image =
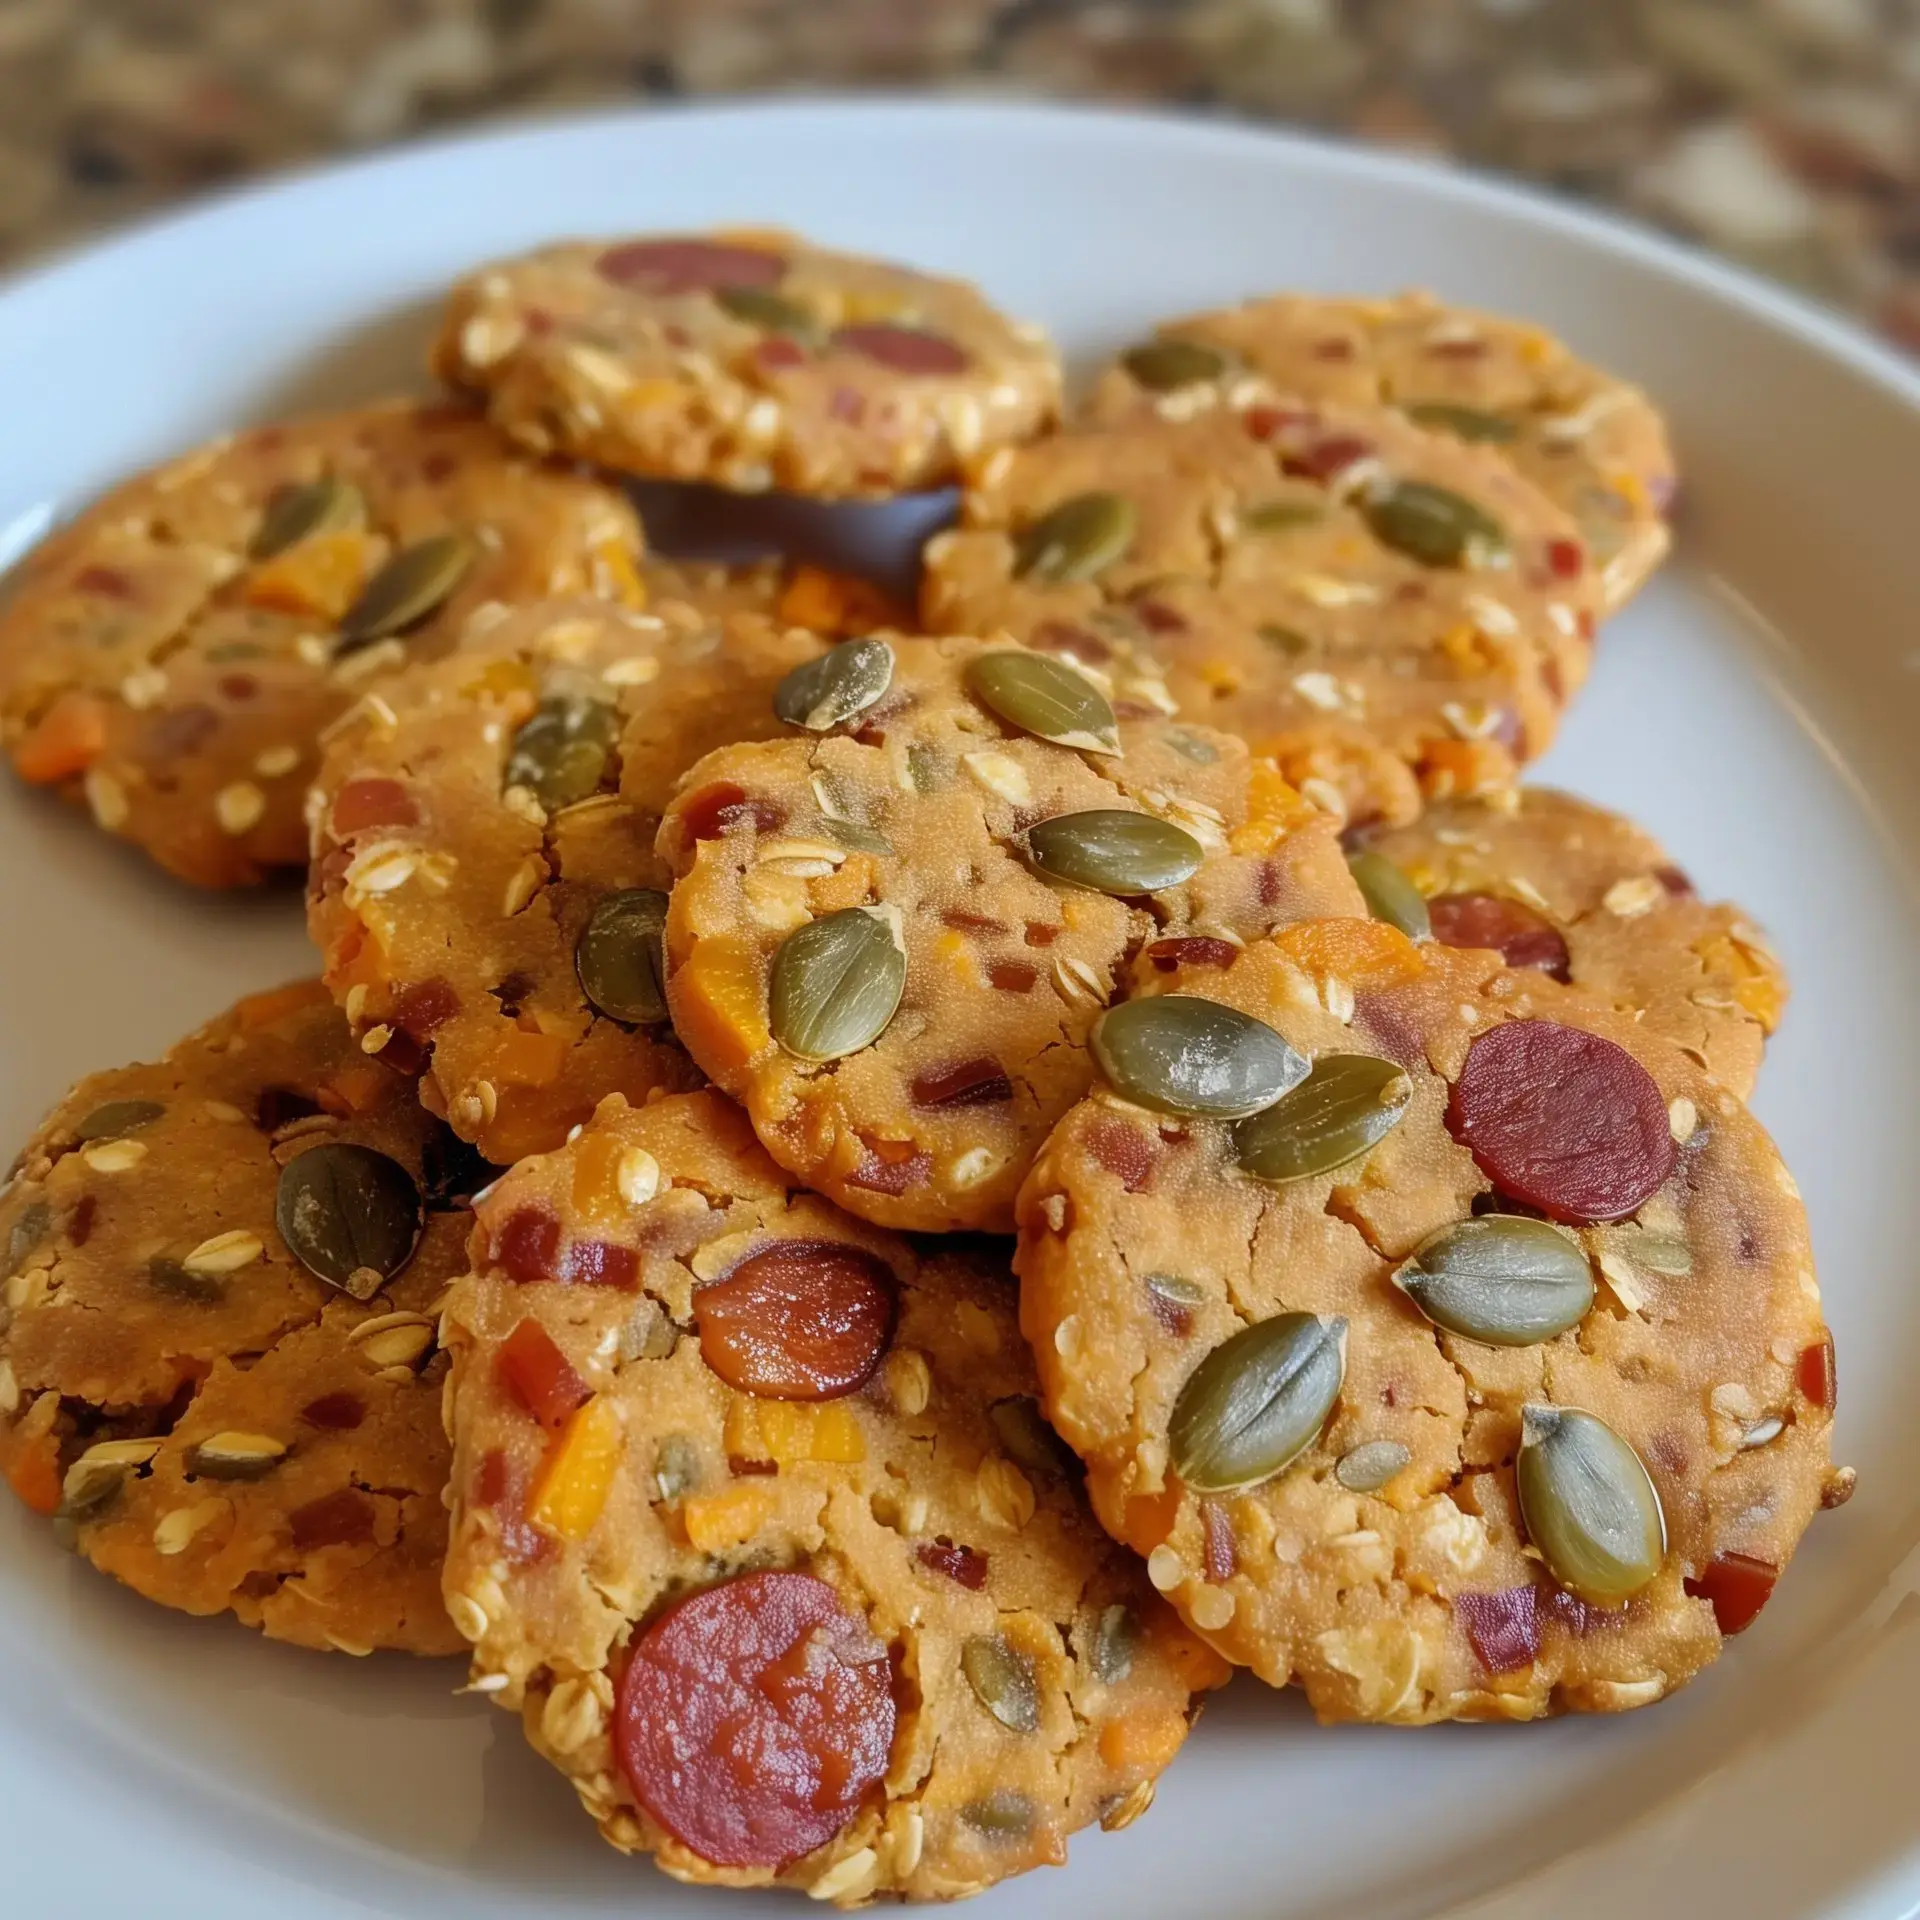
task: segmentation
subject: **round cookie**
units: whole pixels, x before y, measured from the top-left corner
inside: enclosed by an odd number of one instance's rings
[[[1425,899],[1433,936],[1447,945],[1498,949],[1510,965],[1537,968],[1626,1010],[1643,1012],[1649,1029],[1675,1041],[1742,1099],[1751,1092],[1767,1037],[1777,1028],[1789,992],[1784,972],[1758,929],[1737,906],[1703,902],[1657,840],[1631,821],[1567,794],[1526,786],[1478,803],[1438,803],[1409,827],[1359,835],[1358,846],[1398,866]]]
[[[1085,1461],[1094,1509],[1210,1644],[1275,1685],[1298,1681],[1321,1719],[1416,1723],[1625,1709],[1660,1699],[1705,1666],[1759,1611],[1813,1513],[1852,1489],[1829,1465],[1834,1371],[1798,1192],[1763,1131],[1734,1097],[1679,1049],[1613,1009],[1487,952],[1418,945],[1378,922],[1286,928],[1222,968],[1175,973],[1148,1023],[1097,1040],[1131,1098],[1103,1086],[1056,1128],[1020,1196],[1020,1303],[1054,1425]],[[1277,1029],[1314,1074],[1254,1118],[1231,1123],[1143,1108],[1195,1101],[1151,1066],[1149,1026],[1176,1017],[1223,1034],[1222,1059]]]
[[[1085,1510],[1068,1457],[1039,1420],[1004,1254],[979,1242],[910,1243],[858,1223],[781,1175],[728,1101],[702,1092],[632,1109],[611,1098],[576,1141],[515,1168],[476,1208],[475,1272],[448,1301],[454,1517],[447,1567],[447,1607],[475,1646],[475,1686],[521,1714],[530,1741],[569,1777],[607,1839],[687,1881],[796,1887],[846,1906],[880,1895],[954,1898],[1063,1855],[1071,1831],[1135,1819],[1225,1664],[1189,1636]]]
[[[659,817],[682,770],[711,747],[778,730],[770,699],[783,674],[821,651],[818,636],[747,617],[719,624],[670,599],[648,613],[580,599],[491,612],[448,659],[416,669],[370,695],[335,728],[313,795],[309,927],[325,958],[325,976],[365,1046],[402,1070],[424,1070],[423,1098],[496,1163],[556,1145],[611,1090],[634,1097],[700,1083],[668,1027],[656,956],[669,872],[652,848]]]
[[[782,739],[722,749],[691,769],[667,814],[658,843],[676,875],[666,929],[667,991],[678,1035],[710,1078],[746,1105],[763,1144],[782,1166],[857,1215],[897,1229],[1008,1231],[1016,1188],[1047,1130],[1088,1087],[1087,1032],[1143,949],[1197,936],[1222,946],[1290,918],[1363,909],[1338,848],[1334,822],[1231,739],[1169,721],[1158,682],[1124,680],[1107,695],[1082,673],[1023,650],[953,638],[844,643],[826,661],[872,672],[822,732],[792,723]],[[1019,710],[1051,732],[1045,739],[1005,716]],[[1013,683],[997,712],[979,688]]]
[[[772,558],[740,564],[669,558],[650,555],[644,572],[648,606],[656,609],[667,600],[689,606],[707,619],[722,619],[738,614],[754,614],[837,638],[911,625],[909,610],[896,604],[883,590],[863,578],[807,563]]]
[[[1123,419],[1144,409],[1180,419],[1214,406],[1255,407],[1287,395],[1348,405],[1382,404],[1399,408],[1422,425],[1494,447],[1572,517],[1599,573],[1606,607],[1617,610],[1657,567],[1671,543],[1667,517],[1677,480],[1663,420],[1642,391],[1575,356],[1566,346],[1532,324],[1444,304],[1427,293],[1413,292],[1380,301],[1281,294],[1166,322],[1102,371],[1085,411],[1097,420]]]
[[[557,244],[484,268],[454,289],[433,355],[434,371],[454,385],[481,393],[495,421],[522,445],[584,456],[622,471],[751,491],[772,487],[827,498],[878,496],[950,482],[961,459],[1043,430],[1058,412],[1058,357],[1040,329],[1004,318],[968,283],[814,247],[790,233],[756,230]]]
[[[464,1268],[466,1200],[480,1171],[414,1099],[411,1083],[363,1055],[318,981],[249,997],[175,1047],[163,1061],[90,1076],[62,1101],[28,1143],[0,1206],[7,1272],[0,1315],[0,1473],[87,1560],[153,1601],[195,1615],[227,1612],[272,1638],[320,1650],[450,1653],[461,1645],[439,1598],[448,1450],[438,1408],[445,1365],[435,1347],[439,1295]]]
[[[1147,413],[1115,425],[1082,427],[976,463],[960,526],[927,542],[921,615],[932,632],[1010,633],[1085,662],[1105,654],[1158,659],[1183,717],[1238,733],[1301,785],[1312,779],[1340,795],[1354,821],[1411,819],[1421,799],[1497,789],[1550,743],[1562,705],[1584,678],[1599,594],[1572,522],[1495,451],[1422,430],[1392,410],[1287,403],[1172,422]]]
[[[307,857],[301,803],[324,729],[362,689],[404,663],[445,654],[476,606],[558,593],[635,594],[642,533],[618,490],[584,474],[527,460],[469,409],[397,401],[333,416],[252,430],[195,451],[117,488],[29,556],[0,615],[0,736],[20,776],[86,802],[100,826],[135,843],[176,876],[206,887],[248,886]]]

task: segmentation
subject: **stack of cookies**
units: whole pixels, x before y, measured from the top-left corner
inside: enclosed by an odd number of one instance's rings
[[[1142,1815],[1208,1693],[1240,1666],[1334,1721],[1520,1720],[1658,1702],[1755,1620],[1814,1513],[1852,1490],[1829,1456],[1835,1371],[1796,1186],[1744,1103],[1786,996],[1779,967],[1744,914],[1704,902],[1646,832],[1580,799],[1518,784],[1588,675],[1598,629],[1662,559],[1674,471],[1648,400],[1528,326],[1434,303],[1278,296],[1168,324],[1103,370],[1064,421],[1054,350],[964,285],[758,231],[559,245],[484,269],[452,293],[432,361],[450,396],[249,431],[125,484],[30,556],[0,614],[0,731],[15,768],[200,888],[302,868],[321,978],[248,997],[160,1060],[86,1079],[28,1141],[0,1206],[0,1470],[70,1548],[152,1600],[319,1650],[455,1655],[571,1783],[606,1839],[688,1881],[793,1887],[838,1904],[973,1893]],[[957,484],[959,522],[925,544],[917,608],[812,565],[699,566],[651,557],[621,476],[851,501]]]

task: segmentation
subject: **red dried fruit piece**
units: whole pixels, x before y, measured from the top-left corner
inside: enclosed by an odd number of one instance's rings
[[[1136,599],[1130,603],[1141,624],[1151,633],[1161,635],[1187,632],[1189,625],[1187,619],[1177,611],[1161,602],[1150,599]]]
[[[460,1009],[459,994],[447,980],[434,978],[407,986],[395,999],[388,1022],[416,1041],[423,1043]]]
[[[1584,549],[1577,541],[1565,538],[1554,538],[1545,543],[1544,556],[1547,568],[1551,576],[1558,579],[1575,579],[1584,571],[1586,560]]]
[[[925,1182],[932,1175],[931,1153],[900,1142],[876,1142],[862,1136],[863,1154],[861,1163],[846,1177],[849,1185],[891,1196],[897,1196]]]
[[[753,358],[766,371],[777,372],[790,370],[805,363],[808,357],[804,348],[797,342],[785,336],[776,335],[764,338],[756,343],[753,349]]]
[[[160,715],[144,729],[143,754],[147,759],[161,761],[184,757],[203,745],[220,728],[220,717],[214,708],[203,703],[194,703]]]
[[[968,353],[946,337],[921,329],[873,321],[840,328],[832,335],[831,346],[837,350],[854,353],[896,372],[921,376],[962,374],[970,364]]]
[[[225,698],[235,703],[243,703],[255,697],[259,691],[259,681],[253,676],[242,673],[230,673],[220,677],[216,683],[217,689]]]
[[[1185,936],[1157,940],[1146,948],[1146,957],[1158,972],[1171,973],[1184,965],[1223,969],[1233,966],[1240,950],[1227,940],[1205,936]]]
[[[693,1299],[703,1358],[715,1373],[735,1389],[772,1399],[816,1401],[840,1397],[862,1386],[879,1365],[893,1334],[898,1300],[891,1270],[876,1255],[842,1241],[779,1241],[744,1259],[725,1276],[700,1288]]]
[[[540,1208],[522,1207],[510,1215],[493,1235],[491,1259],[515,1281],[526,1284],[560,1279],[556,1263],[562,1229],[556,1216]]]
[[[1058,621],[1047,621],[1030,636],[1027,645],[1039,651],[1070,653],[1084,663],[1097,665],[1110,658],[1112,650],[1104,640],[1087,629]]]
[[[1837,1381],[1835,1347],[1830,1332],[1820,1341],[1802,1350],[1797,1360],[1796,1379],[1801,1393],[1815,1406],[1831,1412],[1837,1405]]]
[[[989,1565],[987,1556],[968,1546],[956,1544],[944,1535],[935,1540],[921,1543],[916,1549],[916,1556],[923,1565],[972,1591],[984,1590]]]
[[[358,1428],[365,1419],[366,1407],[360,1396],[342,1389],[320,1396],[301,1409],[300,1418],[307,1424],[329,1431],[351,1431]]]
[[[940,916],[943,924],[957,931],[1003,933],[1007,931],[1005,923],[991,916],[974,913],[968,910],[948,908],[943,910]]]
[[[81,1196],[72,1209],[66,1221],[65,1234],[70,1246],[75,1249],[83,1248],[91,1236],[98,1209],[98,1197],[89,1193]]]
[[[1026,993],[1032,991],[1038,980],[1037,969],[1025,963],[1016,961],[994,961],[989,964],[987,971],[990,985],[999,992]]]
[[[1237,1569],[1237,1545],[1230,1517],[1219,1501],[1202,1501],[1201,1510],[1203,1529],[1203,1562],[1205,1577],[1211,1584],[1220,1585],[1232,1578]]]
[[[474,1488],[475,1504],[493,1513],[502,1547],[511,1559],[524,1565],[545,1559],[556,1550],[553,1539],[530,1522],[527,1515],[528,1475],[503,1449],[492,1449],[482,1457]]]
[[[573,1284],[600,1286],[628,1292],[637,1286],[639,1266],[637,1253],[631,1248],[619,1244],[596,1241],[579,1241],[571,1246],[566,1257],[562,1278]]]
[[[524,1318],[502,1343],[495,1360],[495,1373],[504,1391],[548,1431],[559,1431],[573,1412],[589,1398],[592,1391],[538,1320]]]
[[[1513,1672],[1531,1665],[1539,1654],[1540,1638],[1536,1588],[1530,1585],[1491,1592],[1465,1592],[1454,1597],[1452,1605],[1478,1661],[1490,1676]]]
[[[369,1499],[355,1490],[342,1488],[293,1510],[287,1517],[293,1547],[299,1551],[310,1551],[329,1546],[362,1544],[374,1538],[374,1513]]]
[[[785,822],[784,810],[764,799],[749,797],[744,789],[731,782],[719,782],[702,789],[682,801],[678,811],[681,824],[689,839],[700,841],[719,838],[735,825],[751,822],[759,833],[776,832]]]
[[[1012,1084],[997,1060],[986,1055],[934,1072],[917,1075],[911,1084],[911,1098],[916,1105],[929,1108],[962,1108],[1005,1103],[1013,1098]]]
[[[1089,1151],[1100,1166],[1120,1180],[1128,1192],[1138,1192],[1146,1185],[1155,1157],[1149,1137],[1137,1128],[1119,1120],[1101,1119],[1089,1128],[1087,1138]]]
[[[637,1640],[619,1684],[614,1731],[618,1761],[636,1799],[651,1817],[694,1853],[721,1867],[778,1869],[825,1844],[846,1825],[885,1774],[897,1720],[888,1650],[821,1579],[794,1570],[746,1574],[676,1603]]]
[[[1283,470],[1291,475],[1327,483],[1348,467],[1372,454],[1372,445],[1363,439],[1350,435],[1334,435],[1286,452],[1282,459]]]
[[[1719,1553],[1698,1578],[1687,1578],[1683,1584],[1688,1596],[1705,1599],[1711,1604],[1720,1633],[1728,1638],[1745,1630],[1758,1616],[1773,1592],[1780,1570],[1766,1561],[1736,1552]]]
[[[129,576],[119,570],[99,565],[91,565],[84,568],[74,577],[73,586],[78,591],[126,601],[133,597],[133,584]]]
[[[1061,930],[1060,926],[1028,921],[1025,926],[1024,933],[1025,943],[1034,947],[1043,948],[1051,946],[1057,939]]]
[[[1448,1126],[1500,1192],[1537,1207],[1550,1218],[1573,1224],[1620,1219],[1635,1212],[1667,1179],[1677,1157],[1664,1100],[1650,1073],[1617,1043],[1586,1031],[1545,1020],[1508,1021],[1474,1039],[1449,1099]]]
[[[1570,952],[1562,935],[1543,915],[1515,900],[1494,894],[1469,892],[1439,895],[1427,902],[1433,938],[1451,948],[1496,950],[1508,967],[1537,969],[1564,983],[1570,979]]]
[[[772,287],[784,277],[788,262],[780,255],[765,249],[717,241],[691,238],[628,242],[605,250],[596,263],[599,274],[610,282],[650,295],[671,295],[736,288]]]
[[[1690,878],[1682,868],[1673,864],[1667,864],[1654,869],[1654,876],[1663,889],[1673,898],[1689,898],[1694,896],[1695,890]]]

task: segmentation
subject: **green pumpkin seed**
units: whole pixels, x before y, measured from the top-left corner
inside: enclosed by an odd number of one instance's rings
[[[1372,1493],[1384,1487],[1411,1463],[1411,1452],[1404,1444],[1393,1441],[1375,1441],[1357,1446],[1341,1457],[1335,1467],[1335,1479],[1347,1490],[1359,1493]]]
[[[1348,867],[1372,918],[1396,928],[1412,940],[1423,941],[1432,938],[1427,902],[1401,868],[1378,853],[1363,851],[1348,856]]]
[[[312,535],[358,528],[365,524],[365,500],[357,488],[330,476],[306,483],[290,483],[276,489],[268,501],[249,550],[251,559],[267,560]]]
[[[1002,650],[975,657],[965,671],[969,690],[1001,720],[1049,742],[1082,750],[1113,754],[1120,752],[1116,717],[1108,700],[1086,676],[1060,660],[1027,651]]]
[[[1025,1794],[1011,1788],[998,1788],[962,1806],[959,1817],[982,1834],[997,1839],[1024,1838],[1031,1830],[1034,1814],[1032,1803]]]
[[[819,829],[826,838],[851,851],[862,851],[884,856],[894,856],[898,850],[883,833],[860,821],[841,818],[822,818]]]
[[[1090,580],[1127,554],[1137,528],[1137,512],[1131,500],[1110,492],[1090,492],[1069,498],[1026,526],[1015,538],[1014,577],[1052,586]]]
[[[1181,728],[1168,728],[1162,735],[1165,744],[1172,750],[1196,765],[1213,765],[1218,763],[1220,757],[1218,749],[1206,740]]]
[[[1296,629],[1277,623],[1268,622],[1258,625],[1257,632],[1259,637],[1289,658],[1301,658],[1315,650],[1315,643],[1307,636]]]
[[[167,1111],[163,1103],[140,1099],[127,1099],[108,1102],[92,1110],[76,1125],[75,1136],[81,1142],[118,1138],[148,1126],[162,1117]]]
[[[663,984],[662,935],[668,902],[665,893],[650,889],[622,889],[600,899],[575,945],[575,971],[584,996],[596,1010],[628,1025],[654,1024],[668,1017]]]
[[[840,642],[819,656],[792,669],[778,684],[772,702],[780,721],[822,734],[847,722],[879,701],[890,685],[895,662],[892,650],[884,641],[869,637]]]
[[[1206,1305],[1207,1293],[1200,1285],[1177,1275],[1165,1273],[1150,1273],[1144,1277],[1143,1284],[1150,1293],[1172,1310],[1172,1317],[1190,1316]]]
[[[1278,499],[1250,505],[1239,512],[1239,525],[1242,531],[1259,534],[1272,534],[1319,523],[1325,519],[1324,509],[1318,504],[1297,500]]]
[[[1493,1346],[1526,1346],[1548,1340],[1578,1324],[1592,1307],[1594,1288],[1590,1264],[1581,1246],[1547,1222],[1520,1215],[1489,1213],[1440,1230],[1421,1243],[1391,1277],[1427,1318],[1445,1330]]]
[[[422,1205],[418,1189],[405,1168],[385,1154],[354,1142],[328,1142],[309,1149],[289,1162],[278,1177],[275,1225],[294,1256],[316,1277],[362,1301],[380,1290],[411,1258],[421,1225]]]
[[[393,554],[371,579],[338,625],[335,654],[346,654],[381,639],[399,634],[426,618],[452,594],[478,557],[478,543],[470,533],[461,531],[428,537]]]
[[[814,316],[796,302],[763,288],[739,286],[719,289],[715,296],[719,305],[736,319],[770,331],[803,339],[818,338],[820,330]]]
[[[149,1260],[147,1271],[148,1284],[165,1297],[198,1305],[214,1305],[225,1299],[225,1281],[219,1275],[190,1271],[179,1260],[163,1255],[156,1255]]]
[[[1440,401],[1408,402],[1402,410],[1419,425],[1448,433],[1459,439],[1475,443],[1504,443],[1512,441],[1518,433],[1517,423],[1505,415],[1466,405]]]
[[[190,1448],[185,1459],[188,1474],[216,1480],[249,1481],[262,1479],[286,1458],[289,1449],[285,1444],[262,1434],[243,1432],[221,1432]]]
[[[698,1448],[688,1435],[674,1434],[663,1438],[656,1452],[654,1475],[659,1499],[664,1502],[674,1502],[698,1485],[702,1476]]]
[[[1596,1416],[1578,1409],[1529,1404],[1522,1410],[1522,1437],[1515,1467],[1520,1511],[1529,1536],[1557,1583],[1577,1597],[1601,1608],[1619,1606],[1651,1582],[1661,1570],[1668,1540],[1659,1496],[1642,1461],[1631,1446]]]
[[[1318,1438],[1339,1395],[1344,1376],[1346,1320],[1323,1320],[1305,1312],[1286,1312],[1242,1329],[1206,1355],[1179,1393],[1169,1423],[1170,1459],[1183,1482],[1197,1493],[1226,1493],[1257,1485],[1279,1474]]]
[[[1608,1246],[1647,1271],[1668,1278],[1685,1277],[1693,1271],[1693,1256],[1686,1240],[1637,1229],[1612,1229],[1605,1236]]]
[[[1238,1119],[1261,1111],[1305,1079],[1311,1064],[1270,1027],[1222,1004],[1193,996],[1159,995],[1123,1003],[1105,1012],[1092,1030],[1091,1043],[1096,1062],[1112,1087],[1126,1099],[1154,1110],[1199,1117]]]
[[[906,959],[896,921],[885,913],[858,907],[835,912],[795,930],[781,945],[773,964],[770,992],[770,1025],[773,1038],[786,1050],[804,1060],[825,1061],[858,1052],[879,1038],[899,1005],[906,979]]]
[[[945,784],[941,758],[936,749],[924,742],[916,742],[908,746],[906,757],[906,771],[909,784],[914,793],[925,794],[937,791]]]
[[[1090,1662],[1096,1678],[1106,1685],[1119,1685],[1129,1677],[1139,1639],[1139,1626],[1131,1610],[1123,1604],[1113,1604],[1102,1611],[1092,1639]]]
[[[1063,1478],[1078,1474],[1078,1461],[1047,1423],[1033,1398],[1022,1395],[1000,1400],[989,1406],[989,1417],[1004,1450],[1019,1465],[1035,1472]]]
[[[1317,1060],[1305,1080],[1273,1104],[1235,1125],[1234,1142],[1240,1168],[1265,1182],[1278,1184],[1332,1171],[1366,1154],[1402,1120],[1412,1097],[1412,1081],[1395,1062],[1358,1054],[1329,1054]]]
[[[1114,896],[1130,897],[1158,892],[1188,879],[1201,866],[1205,851],[1190,833],[1151,814],[1120,809],[1095,809],[1039,821],[1027,834],[1028,854],[1033,867],[1049,877]]]
[[[55,1528],[65,1545],[73,1545],[71,1535],[81,1527],[98,1519],[115,1503],[133,1474],[129,1466],[116,1464],[102,1466],[70,1477],[72,1485],[64,1491],[54,1516]]]
[[[503,790],[518,786],[530,790],[549,814],[593,796],[604,779],[620,729],[618,710],[607,703],[574,696],[556,696],[543,700],[514,736],[503,773]]]
[[[1459,493],[1423,481],[1392,482],[1364,498],[1361,507],[1375,535],[1386,545],[1429,567],[1479,567],[1502,563],[1507,553],[1507,536],[1501,524],[1478,505]]]
[[[1121,365],[1140,386],[1161,394],[1216,379],[1226,374],[1231,363],[1224,352],[1203,342],[1175,337],[1164,337],[1141,343],[1121,354]]]
[[[979,1703],[1000,1723],[1016,1733],[1030,1735],[1038,1732],[1040,1712],[1039,1694],[1030,1660],[1000,1635],[972,1635],[963,1644],[961,1658],[963,1671]]]
[[[36,1200],[26,1207],[13,1224],[8,1235],[6,1253],[6,1273],[8,1277],[19,1271],[26,1258],[42,1244],[52,1224],[52,1208],[46,1200]]]

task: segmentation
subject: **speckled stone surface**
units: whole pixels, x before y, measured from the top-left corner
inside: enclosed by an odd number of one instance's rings
[[[1920,0],[634,0],[7,0],[0,8],[0,267],[228,180],[449,125],[586,104],[821,85],[963,89],[1168,104],[1350,134],[1381,145],[1492,167],[1642,214],[1843,307],[1920,351]]]

